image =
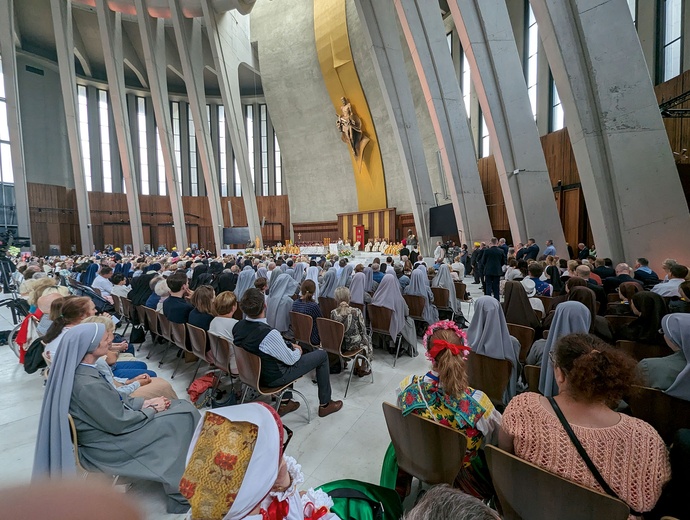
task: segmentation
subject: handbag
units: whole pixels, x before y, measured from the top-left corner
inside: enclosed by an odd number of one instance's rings
[[[31,374],[35,373],[37,370],[48,367],[43,356],[45,345],[40,337],[39,337],[30,344],[24,355],[24,369],[26,373]]]
[[[139,344],[144,342],[146,338],[146,331],[142,325],[134,326],[130,335],[129,342],[133,344]]]
[[[559,406],[553,397],[547,397],[548,400],[562,425],[581,458],[585,463],[590,471],[604,491],[607,494],[627,504],[624,500],[622,500],[608,484],[595,466],[564,416]],[[635,516],[643,516],[643,514],[636,511],[628,505],[631,514]]]

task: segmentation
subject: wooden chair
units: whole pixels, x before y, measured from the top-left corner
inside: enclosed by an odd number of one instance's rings
[[[536,298],[538,298],[543,303],[544,307],[546,313],[548,313],[551,308],[551,306],[553,302],[553,297],[547,296],[537,295]]]
[[[86,480],[91,473],[87,469],[82,466],[79,455],[79,447],[76,427],[71,414],[67,415],[70,432],[70,438],[71,438],[76,467],[78,475],[81,479]],[[113,475],[109,477],[112,478],[112,486],[114,486],[118,483],[119,476]]]
[[[502,511],[502,518],[506,520],[601,520],[627,520],[630,512],[629,507],[623,502],[610,496],[569,481],[487,443],[485,452],[490,472]]]
[[[138,318],[139,324],[144,328],[147,322],[147,318],[146,307],[143,305],[137,305],[133,307],[135,312]],[[138,352],[145,341],[145,333],[144,338],[137,348]]]
[[[626,353],[639,362],[643,359],[648,358],[653,358],[664,357],[673,353],[673,352],[668,346],[644,344],[632,341],[622,340],[618,340],[616,343],[616,347],[620,350]]]
[[[614,293],[607,294],[607,303],[620,303],[620,297],[618,292],[614,292]]]
[[[455,316],[454,310],[449,306],[450,292],[448,289],[440,287],[433,287],[431,288],[434,298],[434,304],[439,311],[450,312],[451,314],[451,320],[454,320]]]
[[[534,328],[516,324],[507,323],[507,327],[510,335],[516,338],[520,344],[520,353],[519,358],[520,362],[524,363],[534,341],[536,332]]]
[[[148,329],[151,334],[153,345],[147,354],[146,359],[150,359],[150,358],[153,353],[153,346],[155,346],[158,338],[162,336],[160,331],[159,322],[159,316],[162,316],[162,314],[156,312],[153,308],[143,307],[145,313],[146,319],[146,324]],[[164,349],[163,356],[165,353]]]
[[[121,298],[115,294],[111,294],[111,296],[113,300],[113,305],[115,309],[115,315],[120,319],[122,319],[123,314],[123,310]]]
[[[333,298],[320,297],[318,298],[322,316],[330,317],[331,313],[337,306],[336,300]]]
[[[540,376],[541,366],[535,365],[524,365],[524,377],[526,381],[530,392],[540,393],[539,388],[539,382]]]
[[[187,323],[186,325],[186,332],[189,344],[193,353],[198,359],[194,374],[192,377],[192,381],[194,381],[198,372],[200,366],[203,361],[207,362],[209,365],[213,365],[213,361],[214,361],[209,352],[209,344],[206,331],[200,328]]]
[[[213,363],[215,367],[229,375],[236,376],[237,374],[237,370],[236,363],[234,359],[234,346],[230,341],[223,337],[208,332],[207,336],[209,340],[210,354],[213,359]]]
[[[185,324],[181,323],[170,322],[172,344],[176,346],[183,351],[176,363],[175,368],[170,378],[173,380],[177,372],[180,362],[185,356],[184,352],[192,352],[191,348],[188,343]]]
[[[633,416],[643,420],[652,425],[667,444],[671,443],[676,432],[682,428],[690,428],[690,402],[671,396],[660,390],[646,387],[633,386],[631,394],[626,400],[630,406]]]
[[[301,397],[306,406],[308,414],[308,422],[310,422],[311,416],[309,403],[305,396],[297,390],[291,387],[297,379],[283,386],[274,388],[265,387],[260,384],[261,368],[261,359],[257,356],[247,351],[240,346],[235,346],[234,350],[237,363],[238,373],[240,379],[246,386],[241,401],[241,405],[245,400],[249,389],[252,388],[261,395],[266,396],[276,396],[276,410],[278,410],[284,393],[289,390]]]
[[[309,346],[314,347],[311,342],[311,335],[313,327],[313,319],[311,316],[293,311],[290,311],[290,315],[292,328],[295,337],[295,341]]]
[[[358,360],[364,360],[369,367],[371,372],[371,383],[374,383],[373,369],[370,362],[362,353],[364,349],[361,348],[353,351],[342,352],[342,345],[344,337],[344,324],[337,321],[324,318],[317,318],[317,325],[321,342],[321,347],[327,352],[339,357],[342,365],[342,359],[349,360],[353,360],[344,397],[346,398],[352,378],[355,366]]]
[[[390,309],[370,304],[368,307],[372,333],[376,333],[380,335],[390,337],[396,345],[396,352],[393,365],[395,368],[402,342],[402,334],[399,333],[396,338],[392,337],[389,331],[389,326],[392,316],[392,312]]]
[[[400,468],[422,482],[432,485],[445,483],[452,485],[463,464],[467,443],[467,439],[463,433],[451,428],[421,417],[413,413],[403,417],[401,408],[385,402],[382,405],[387,426],[395,452],[398,464]]]
[[[424,321],[423,314],[425,304],[425,300],[423,296],[404,295],[403,297],[409,309],[409,317],[416,321],[426,322]]]
[[[122,335],[126,335],[127,330],[132,323],[133,317],[132,310],[133,308],[131,300],[127,298],[120,298],[122,309],[122,317],[125,322],[125,328],[122,333]]]
[[[507,360],[501,360],[470,352],[466,365],[466,370],[469,386],[480,390],[486,394],[497,408],[504,409],[504,394],[509,383],[512,372],[512,364]]]
[[[160,359],[158,367],[160,368],[163,363],[165,355],[169,347],[174,343],[172,339],[171,331],[172,331],[171,323],[165,315],[161,313],[157,313],[157,321],[159,329],[160,334],[167,343],[167,345]]]
[[[608,322],[614,334],[620,329],[638,318],[635,316],[628,316],[610,315],[606,315],[605,318]]]
[[[454,283],[456,294],[456,298],[461,301],[465,301],[466,292],[467,288],[465,284],[463,282],[457,281],[452,282]]]

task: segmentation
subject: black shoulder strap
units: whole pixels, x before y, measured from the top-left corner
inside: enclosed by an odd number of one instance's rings
[[[562,425],[581,458],[585,463],[592,474],[605,492],[607,494],[622,501],[612,488],[607,483],[587,453],[564,416],[559,406],[553,397],[547,397],[548,400]],[[630,514],[637,516],[642,516],[642,514],[630,508]]]

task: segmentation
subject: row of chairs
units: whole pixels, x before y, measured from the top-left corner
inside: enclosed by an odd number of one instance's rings
[[[605,518],[609,520],[626,520],[630,512],[628,506],[622,501],[574,483],[562,478],[491,445],[486,445],[485,450],[487,461],[504,519],[515,520],[527,519],[532,520],[583,520]],[[383,410],[387,426],[400,468],[420,481],[431,485],[448,484],[452,485],[462,466],[468,440],[463,433],[414,414],[403,416],[401,409],[388,403],[383,403]]]

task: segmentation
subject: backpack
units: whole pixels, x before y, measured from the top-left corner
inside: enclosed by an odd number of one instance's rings
[[[403,508],[400,498],[395,490],[360,481],[349,479],[345,479],[325,484],[317,488],[327,493],[333,500],[334,506],[329,510],[343,520],[397,520],[403,515]]]
[[[24,355],[24,369],[26,373],[31,374],[35,373],[38,370],[47,367],[43,354],[45,346],[41,338],[39,337],[34,340],[29,346]]]

